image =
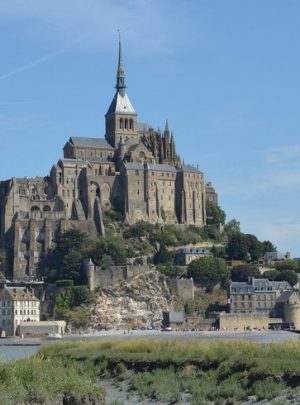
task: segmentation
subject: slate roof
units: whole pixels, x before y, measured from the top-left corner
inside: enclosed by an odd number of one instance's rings
[[[176,171],[175,167],[167,164],[150,164],[150,162],[147,166],[148,170],[155,171],[173,172],[177,172]]]
[[[234,292],[251,292],[270,291],[287,290],[291,290],[291,287],[289,283],[285,281],[270,281],[267,279],[258,279],[252,278],[252,282],[251,283],[241,282],[232,282],[231,285],[231,290]],[[235,289],[235,291],[232,290]]]
[[[291,290],[287,290],[289,291],[284,291],[278,298],[276,301],[278,303],[286,303],[289,299],[293,293],[293,291]]]
[[[197,174],[203,173],[200,170],[195,167],[191,165],[182,165],[182,167],[177,170],[179,171],[193,173],[199,173]]]
[[[259,289],[263,290],[267,290],[271,288],[272,290],[287,289],[291,289],[291,288],[290,284],[286,281],[270,281],[267,279],[258,279],[252,278],[252,284],[254,288],[254,289],[259,290]]]
[[[96,138],[76,137],[71,137],[69,141],[72,144],[76,147],[96,148],[101,149],[109,149],[113,150],[112,146],[103,138]]]
[[[150,164],[150,163],[146,165],[146,168],[151,171],[171,172],[176,172],[176,168],[167,164]],[[134,162],[128,162],[124,164],[126,165],[124,166],[128,169],[126,170],[145,170],[145,166],[143,164]]]
[[[26,300],[35,301],[40,301],[35,297],[33,293],[29,291],[26,287],[8,287],[4,286],[4,288],[0,290],[0,297],[1,299],[10,297],[9,298],[14,301],[28,301]]]
[[[127,114],[125,113],[132,114],[136,114],[134,109],[126,93],[123,96],[117,91],[106,114],[107,115],[109,115],[114,113],[118,113]]]

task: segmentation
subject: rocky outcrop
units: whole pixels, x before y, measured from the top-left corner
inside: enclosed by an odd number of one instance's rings
[[[142,273],[135,276],[130,281],[122,281],[110,287],[106,286],[97,290],[95,302],[91,308],[91,319],[94,324],[99,324],[103,326],[109,325],[115,327],[124,328],[132,326],[145,327],[160,327],[163,316],[163,312],[170,310],[173,306],[173,297],[168,287],[165,276],[155,271],[150,271],[147,273]]]

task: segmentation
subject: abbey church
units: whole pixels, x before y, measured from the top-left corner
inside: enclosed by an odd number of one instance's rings
[[[0,248],[7,247],[13,248],[13,278],[17,280],[34,279],[37,273],[39,262],[54,245],[56,231],[63,231],[73,226],[94,237],[105,234],[102,216],[104,211],[112,207],[121,212],[128,223],[144,220],[153,223],[181,224],[201,226],[205,225],[205,202],[217,203],[217,196],[211,184],[205,184],[203,173],[193,166],[183,164],[176,150],[174,137],[166,122],[164,131],[155,130],[146,124],[139,123],[137,114],[126,93],[125,74],[122,61],[121,43],[119,40],[119,51],[115,95],[105,115],[105,138],[71,137],[63,147],[63,157],[52,168],[48,177],[14,178],[0,182]]]

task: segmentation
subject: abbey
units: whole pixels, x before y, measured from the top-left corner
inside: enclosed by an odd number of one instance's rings
[[[105,138],[70,137],[63,149],[64,155],[52,168],[49,176],[32,178],[14,178],[0,182],[0,247],[10,247],[13,252],[13,279],[31,279],[36,276],[40,260],[53,246],[56,232],[75,226],[93,237],[105,233],[102,216],[104,211],[113,207],[122,213],[128,223],[144,220],[153,223],[170,223],[203,226],[205,222],[205,200],[216,202],[217,197],[210,183],[206,190],[203,173],[193,166],[183,164],[176,150],[174,137],[166,122],[164,131],[155,130],[148,125],[139,123],[137,114],[126,93],[125,75],[122,60],[120,40],[116,84],[116,92],[105,116]]]

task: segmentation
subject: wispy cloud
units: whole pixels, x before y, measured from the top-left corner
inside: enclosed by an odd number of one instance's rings
[[[296,170],[292,169],[291,170],[287,170],[279,171],[272,173],[271,172],[270,179],[271,183],[276,186],[286,188],[294,187],[295,186],[300,185],[300,170]]]
[[[282,145],[278,147],[274,148],[267,149],[265,152],[266,162],[273,165],[276,164],[288,163],[292,160],[300,158],[300,144],[294,144],[292,145]]]
[[[47,54],[41,57],[23,65],[8,72],[4,74],[0,75],[0,80],[4,80],[10,77],[24,72],[25,71],[32,69],[39,65],[47,62],[65,53],[76,44],[84,40],[88,35],[89,34],[84,34],[73,40],[67,43],[61,48],[60,49],[53,52]]]
[[[33,39],[44,42],[55,43],[63,38],[69,38],[83,32],[89,31],[91,34],[89,38],[79,50],[88,50],[110,49],[114,35],[117,42],[116,32],[119,27],[127,40],[127,49],[131,47],[135,50],[135,55],[142,57],[156,55],[165,56],[173,52],[179,45],[190,46],[190,35],[199,30],[199,19],[195,18],[194,8],[193,4],[185,4],[184,8],[177,2],[162,2],[158,0],[117,0],[113,1],[107,0],[53,0],[49,1],[29,0],[1,0],[0,19],[7,24],[11,22],[19,22],[42,25],[42,29],[36,31],[40,34]],[[189,30],[187,30],[185,21],[189,21]],[[178,12],[183,18],[178,19]],[[25,32],[21,35],[30,35]]]
[[[28,105],[37,103],[37,101],[3,101],[5,102],[0,102],[0,106],[6,106],[23,105]]]

